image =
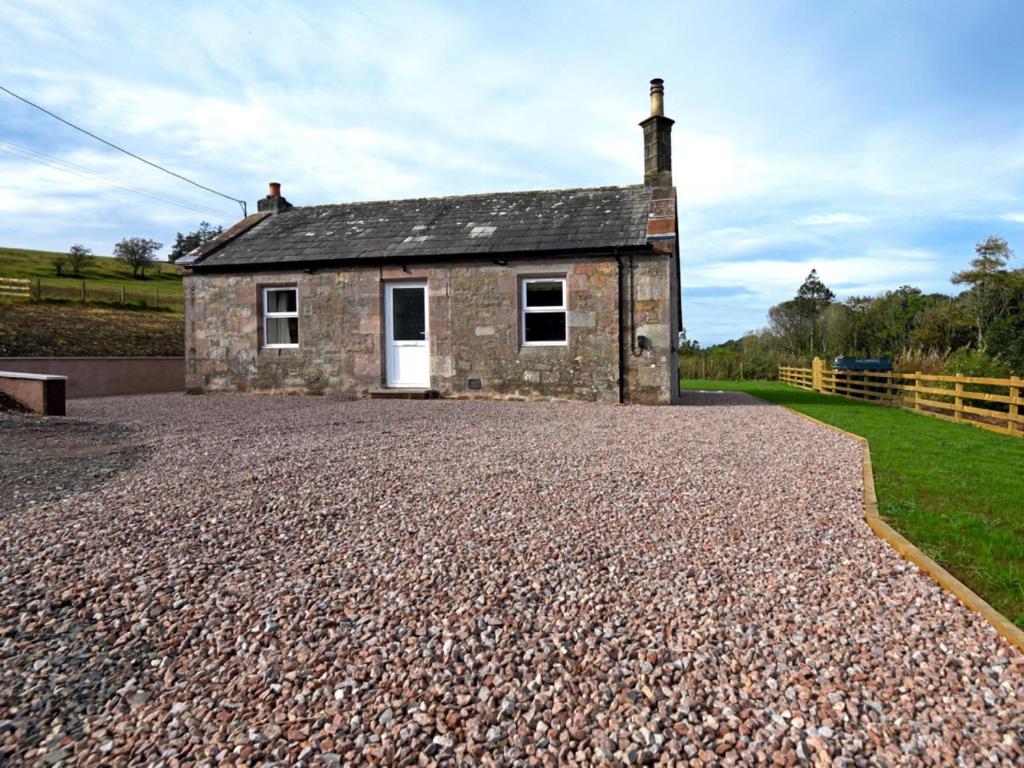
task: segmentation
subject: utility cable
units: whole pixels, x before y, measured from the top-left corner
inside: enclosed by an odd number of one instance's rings
[[[67,120],[5,87],[0,84],[0,90],[74,129],[112,148],[148,165],[206,191],[239,204],[243,213],[243,217],[248,214],[245,200],[237,199],[206,186],[144,158],[89,131]]]
[[[115,187],[139,194],[157,201],[166,203],[204,214],[220,216],[222,212],[193,201],[141,186],[64,160],[11,142],[0,140],[0,152],[56,170],[83,178],[102,181]]]

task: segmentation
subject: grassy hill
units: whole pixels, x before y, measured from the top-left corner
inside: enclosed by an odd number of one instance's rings
[[[123,293],[125,302],[139,306],[157,306],[178,311],[182,311],[183,299],[182,280],[175,267],[166,261],[155,264],[149,268],[145,279],[133,279],[129,265],[110,256],[96,256],[83,270],[80,278],[58,276],[52,260],[57,253],[24,249],[0,248],[0,277],[32,280],[33,290],[38,288],[40,299],[51,300],[80,301],[84,282],[86,302],[119,304]]]

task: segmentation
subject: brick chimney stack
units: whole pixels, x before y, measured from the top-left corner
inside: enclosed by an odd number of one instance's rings
[[[258,212],[281,213],[293,207],[281,194],[281,184],[277,182],[269,182],[268,196],[258,201]]]
[[[664,116],[664,87],[662,78],[654,78],[650,84],[651,116],[640,123],[644,133],[644,155],[645,167],[644,184],[650,188],[672,188],[671,157],[671,128],[675,121]]]

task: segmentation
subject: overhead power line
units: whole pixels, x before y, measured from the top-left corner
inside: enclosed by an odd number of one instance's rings
[[[139,161],[201,189],[239,204],[245,217],[247,213],[246,201],[235,198],[206,186],[138,155],[95,134],[67,120],[5,87],[0,84],[0,90],[22,102],[42,112],[64,124],[96,140]]]
[[[101,181],[115,187],[139,194],[152,199],[170,204],[200,213],[207,214],[221,215],[221,212],[197,202],[140,186],[132,183],[38,151],[8,141],[0,140],[0,152],[82,178]]]

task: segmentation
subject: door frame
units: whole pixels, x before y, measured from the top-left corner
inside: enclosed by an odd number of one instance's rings
[[[384,383],[387,388],[425,389],[430,387],[430,322],[428,281],[424,279],[416,279],[404,280],[384,280]],[[393,339],[393,288],[422,288],[424,293],[424,339],[426,359],[426,380],[419,383],[395,383],[392,378],[392,366],[391,362]]]

